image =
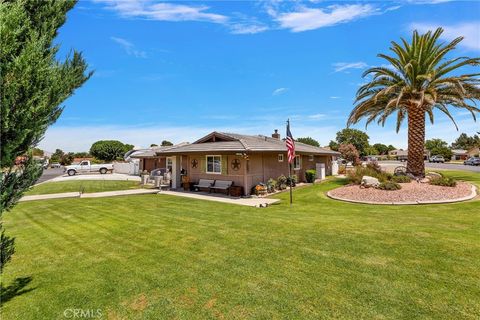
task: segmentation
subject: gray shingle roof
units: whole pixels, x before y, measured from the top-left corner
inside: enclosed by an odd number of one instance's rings
[[[280,140],[275,138],[258,135],[246,135],[233,133],[217,132],[212,132],[212,133],[202,138],[191,144],[187,144],[180,146],[175,146],[167,150],[156,150],[157,155],[166,154],[205,152],[279,152],[286,152],[287,150],[284,140]],[[327,155],[339,155],[338,152],[323,148],[307,145],[299,142],[295,142],[296,152],[301,153]],[[229,141],[207,142],[202,142],[208,140],[207,137],[217,135],[224,140],[232,139]]]

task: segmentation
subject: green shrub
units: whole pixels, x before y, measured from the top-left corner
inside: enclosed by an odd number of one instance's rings
[[[411,182],[411,178],[408,176],[398,175],[400,176],[392,176],[390,180],[391,182],[400,183],[407,183]]]
[[[295,175],[290,176],[292,177],[287,177],[287,182],[286,180],[287,186],[293,185],[291,186],[294,187],[295,187],[298,181],[298,177]]]
[[[266,184],[267,186],[267,192],[271,193],[274,192],[277,187],[277,181],[271,178],[271,179],[268,180]]]
[[[385,190],[400,190],[401,188],[400,184],[390,181],[386,181],[388,182],[382,182],[378,187],[378,189]]]
[[[365,176],[369,176],[377,178],[380,182],[385,182],[389,180],[392,176],[392,175],[384,171],[376,169],[375,167],[369,166],[367,165],[366,167],[360,166],[356,166],[354,169],[347,172],[347,179],[348,179],[350,183],[357,184],[361,184],[362,177]]]
[[[447,177],[435,177],[430,180],[430,184],[433,185],[451,187],[455,187],[457,183],[454,179]]]
[[[277,178],[277,189],[282,190],[286,189],[287,187],[287,177],[283,175],[282,175]]]
[[[306,170],[305,174],[306,182],[310,183],[314,183],[316,178],[316,170],[312,169],[310,170]]]

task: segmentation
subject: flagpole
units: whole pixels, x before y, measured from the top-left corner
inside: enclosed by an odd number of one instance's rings
[[[293,203],[293,199],[292,182],[292,174],[291,176],[292,168],[292,164],[290,160],[291,159],[288,159],[289,165],[289,179],[290,199],[290,205],[294,204]],[[289,122],[289,118],[287,121],[287,132],[289,132],[290,128],[289,130],[290,125]]]
[[[293,164],[289,163],[289,172],[290,188],[290,205],[292,205],[293,201],[292,184],[292,178],[291,173],[292,169],[292,165]]]

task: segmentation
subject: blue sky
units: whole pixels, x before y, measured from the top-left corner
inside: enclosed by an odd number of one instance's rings
[[[379,53],[387,53],[390,41],[409,36],[414,28],[423,31],[441,26],[445,28],[443,40],[450,40],[462,34],[465,38],[454,55],[480,56],[480,2],[459,2],[436,0],[375,2],[283,1],[196,1],[157,2],[145,0],[117,1],[79,1],[70,14],[57,39],[61,46],[59,57],[65,56],[72,48],[82,51],[95,75],[65,103],[66,108],[59,120],[48,131],[40,146],[49,151],[59,148],[69,151],[86,151],[94,141],[101,139],[116,139],[139,146],[148,146],[166,139],[174,142],[193,141],[212,130],[269,135],[275,128],[284,133],[286,119],[291,118],[294,137],[311,136],[325,146],[345,124],[357,89],[365,80],[360,77],[365,68],[386,63],[375,56]],[[434,126],[427,126],[427,137],[439,137],[451,142],[462,132],[472,134],[480,128],[466,112],[454,111],[460,128],[460,133],[445,116],[438,115]],[[380,142],[406,148],[406,128],[395,134],[393,118],[383,127],[372,124],[367,129],[371,143]],[[357,128],[365,129],[363,122]]]

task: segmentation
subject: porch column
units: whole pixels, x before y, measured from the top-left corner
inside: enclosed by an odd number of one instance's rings
[[[181,161],[180,156],[173,156],[172,159],[172,175],[171,177],[172,189],[176,189],[181,187],[181,176],[180,172],[181,168]]]

